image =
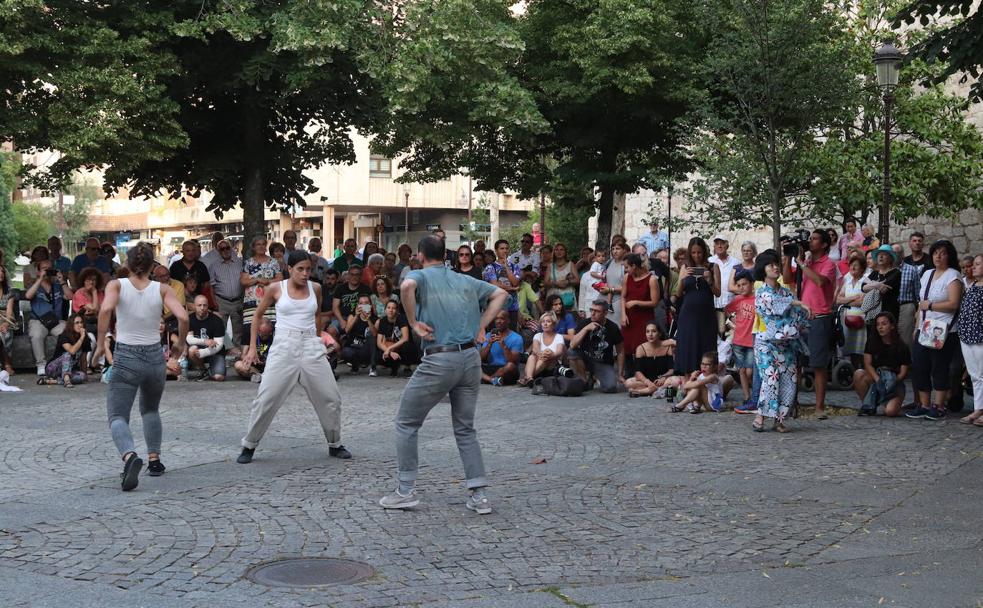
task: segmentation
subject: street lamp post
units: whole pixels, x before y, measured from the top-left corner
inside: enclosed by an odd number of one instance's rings
[[[890,148],[891,112],[894,99],[894,90],[898,83],[900,67],[903,57],[901,51],[890,41],[885,41],[875,53],[873,59],[876,69],[877,82],[882,91],[884,108],[883,197],[879,213],[879,231],[880,243],[889,244],[890,205],[891,201],[890,166]]]
[[[409,203],[410,193],[408,189],[404,187],[404,242],[409,245]]]

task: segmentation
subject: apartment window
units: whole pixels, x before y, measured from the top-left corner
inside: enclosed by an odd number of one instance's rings
[[[370,177],[392,178],[392,160],[381,155],[374,155],[370,155]]]

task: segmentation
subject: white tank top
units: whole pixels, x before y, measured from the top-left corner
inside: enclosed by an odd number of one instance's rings
[[[161,283],[152,280],[143,290],[139,290],[131,283],[129,278],[119,278],[120,290],[119,302],[116,309],[116,339],[118,343],[133,345],[149,345],[160,344],[161,339],[159,331],[159,327],[163,311],[163,301],[161,295]]]
[[[312,282],[308,280],[307,284],[309,295],[305,300],[297,300],[290,297],[288,289],[288,280],[280,281],[281,296],[276,303],[276,331],[283,329],[299,331],[316,331],[315,318],[317,311],[317,301]]]

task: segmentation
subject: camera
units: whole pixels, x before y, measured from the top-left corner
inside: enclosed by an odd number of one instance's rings
[[[698,277],[702,277],[705,273],[706,269],[705,268],[701,266],[702,267],[693,267],[691,270],[693,276]]]
[[[58,272],[55,268],[49,268],[45,270],[45,275],[49,277],[53,277],[57,276]]]
[[[796,229],[793,234],[781,236],[779,240],[782,246],[782,251],[783,255],[793,258],[797,258],[800,251],[808,251],[809,247],[810,231],[804,228]]]

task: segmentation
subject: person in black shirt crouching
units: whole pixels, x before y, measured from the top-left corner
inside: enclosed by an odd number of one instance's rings
[[[412,372],[411,366],[419,362],[419,353],[410,333],[407,320],[400,310],[399,304],[394,301],[388,301],[385,307],[385,315],[377,321],[376,345],[377,349],[376,362],[389,368],[393,377],[397,376],[400,366],[404,366],[403,373],[408,377]]]

